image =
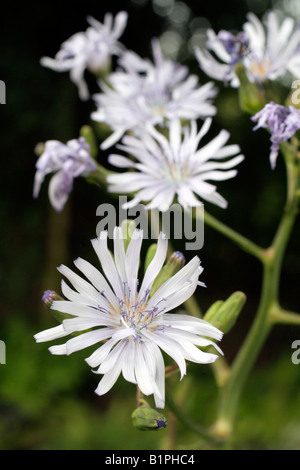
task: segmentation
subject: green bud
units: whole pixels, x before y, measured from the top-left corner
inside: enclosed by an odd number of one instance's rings
[[[161,413],[156,410],[151,408],[147,405],[142,405],[133,411],[132,415],[133,425],[138,429],[144,431],[159,430],[165,428],[167,425],[167,421],[165,417]]]
[[[59,312],[51,308],[54,301],[58,301],[65,300],[60,296],[56,293],[57,292],[50,290],[48,290],[44,292],[42,299],[43,303],[51,310],[51,312],[58,322],[61,323],[66,319],[73,318],[73,316],[65,313]]]
[[[255,83],[250,82],[247,75],[246,70],[243,64],[239,62],[235,67],[235,72],[238,77],[240,82],[239,89],[239,96],[240,106],[242,110],[252,114],[256,113],[263,108],[266,103],[265,91],[262,85],[260,86]]]
[[[121,226],[123,237],[125,252],[127,248],[131,238],[132,234],[136,228],[136,226],[134,220],[124,220],[123,222],[122,220]]]
[[[37,157],[40,157],[43,153],[45,149],[45,143],[41,142],[37,143],[34,149],[34,152]]]
[[[152,287],[151,294],[151,295],[158,290],[158,288],[180,270],[183,266],[185,262],[185,259],[182,253],[177,251],[177,252],[172,253],[164,267],[163,267],[158,275],[155,280]]]
[[[98,149],[97,140],[92,128],[87,125],[85,125],[81,127],[80,132],[80,136],[84,137],[85,141],[90,145],[91,155],[94,159],[96,159],[98,154]]]
[[[59,296],[56,292],[49,289],[50,290],[45,291],[42,298],[43,303],[49,308],[51,308],[53,301],[58,300],[63,300],[63,298]]]
[[[157,244],[152,244],[148,249],[146,254],[144,266],[144,271],[145,273],[149,265],[153,259],[155,255],[157,248]]]
[[[246,295],[242,292],[237,291],[230,296],[226,301],[218,301],[213,304],[208,310],[203,318],[203,319],[207,321],[219,329],[224,333],[228,333],[234,325],[238,316],[240,313],[246,301]]]
[[[223,305],[224,301],[218,300],[213,303],[206,312],[205,315],[204,319],[210,323],[212,323],[215,316],[219,309],[220,309],[221,305]]]

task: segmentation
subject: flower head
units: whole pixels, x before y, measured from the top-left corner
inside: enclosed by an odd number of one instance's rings
[[[202,200],[208,201],[224,208],[227,204],[224,198],[217,192],[216,186],[207,181],[213,180],[217,181],[224,180],[234,177],[238,171],[232,168],[243,160],[243,155],[238,155],[229,160],[221,161],[230,156],[236,155],[240,150],[238,145],[225,145],[229,137],[229,133],[223,130],[212,140],[201,148],[197,148],[201,140],[208,131],[212,122],[211,118],[207,118],[199,132],[195,121],[191,121],[191,125],[182,127],[179,120],[171,121],[169,127],[169,140],[152,126],[140,133],[140,137],[125,136],[118,147],[134,157],[136,161],[120,155],[113,154],[109,156],[110,163],[120,168],[129,168],[130,171],[108,176],[109,191],[119,193],[129,193],[136,192],[134,198],[123,206],[132,207],[142,201],[150,201],[146,207],[150,209],[156,208],[162,211],[168,210],[176,195],[182,207],[199,206],[203,204]],[[200,196],[201,201],[194,195]]]
[[[216,41],[220,42],[229,56],[229,64],[233,65],[240,61],[249,51],[249,40],[247,36],[243,31],[235,35],[225,30],[221,30],[217,35],[215,39],[209,42],[213,48],[212,42]]]
[[[167,238],[161,233],[158,239],[156,252],[139,285],[138,273],[143,234],[142,230],[135,230],[125,252],[121,227],[116,227],[114,233],[114,256],[107,247],[107,232],[101,232],[100,237],[91,241],[100,261],[105,276],[88,262],[80,258],[75,261],[76,266],[86,278],[81,277],[65,266],[61,266],[59,270],[73,286],[75,290],[62,280],[62,292],[68,300],[54,301],[52,305],[53,309],[73,316],[57,326],[34,335],[37,342],[48,341],[64,337],[75,332],[81,332],[63,344],[50,346],[50,353],[60,355],[69,354],[104,341],[86,360],[92,368],[96,368],[95,373],[104,375],[95,390],[98,395],[102,395],[111,389],[121,373],[127,381],[137,384],[143,394],[148,395],[153,394],[157,407],[163,408],[165,399],[165,367],[161,350],[168,354],[178,365],[182,378],[186,373],[186,360],[198,363],[210,363],[216,361],[217,355],[199,350],[197,346],[204,347],[213,344],[219,350],[212,340],[220,340],[223,334],[208,322],[188,315],[170,313],[193,294],[197,286],[199,276],[202,271],[199,258],[195,257],[178,272],[153,292],[152,285],[163,266],[167,251]]]
[[[65,144],[59,141],[53,140],[47,141],[43,152],[36,164],[36,171],[34,183],[34,189],[33,194],[35,198],[38,197],[40,189],[46,175],[50,173],[55,173],[49,184],[49,198],[52,205],[56,211],[61,211],[63,208],[73,187],[73,179],[79,176],[83,176],[96,169],[96,163],[90,155],[90,146],[86,143],[85,138],[81,137],[69,141]]]
[[[251,82],[262,82],[276,79],[283,76],[288,71],[299,77],[300,69],[299,51],[300,41],[300,30],[296,27],[295,22],[292,18],[285,18],[280,25],[276,11],[270,11],[267,16],[266,28],[252,12],[247,15],[248,20],[243,27],[243,31],[234,37],[230,32],[222,31],[217,36],[213,30],[208,30],[208,47],[216,56],[212,55],[208,50],[195,49],[195,54],[200,66],[207,75],[217,80],[229,82],[232,87],[239,87],[239,80],[232,65],[241,60],[247,72],[248,78]]]
[[[62,44],[60,49],[54,59],[47,57],[41,58],[41,64],[54,70],[59,72],[70,71],[71,80],[78,86],[80,98],[85,100],[90,96],[84,78],[84,72],[86,68],[93,73],[97,73],[108,67],[112,55],[118,54],[123,50],[122,45],[117,41],[124,31],[127,21],[127,12],[121,11],[116,16],[114,22],[111,13],[106,13],[103,24],[92,17],[88,17],[87,20],[90,25],[85,32],[78,32],[72,36]]]
[[[120,69],[107,77],[109,85],[102,83],[103,92],[94,96],[98,108],[91,116],[96,121],[105,123],[113,130],[112,135],[102,144],[102,148],[107,148],[117,142],[127,130],[135,133],[148,124],[164,126],[166,122],[174,118],[189,119],[203,118],[215,115],[216,109],[211,100],[216,96],[217,90],[211,82],[199,87],[197,76],[189,74],[188,68],[169,59],[163,58],[158,40],[153,40],[152,44],[154,63],[143,59],[130,50],[123,54],[119,61]]]
[[[300,127],[300,111],[293,106],[286,107],[270,101],[264,108],[251,118],[253,121],[257,121],[257,124],[253,130],[257,130],[259,128],[268,128],[271,133],[271,145],[270,162],[273,170],[275,167],[281,141],[286,141],[291,138]]]

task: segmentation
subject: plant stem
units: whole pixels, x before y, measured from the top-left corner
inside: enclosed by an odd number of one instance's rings
[[[205,210],[203,215],[203,210],[199,210],[196,207],[196,212],[195,217],[199,219],[203,219],[204,223],[213,228],[231,240],[244,250],[257,258],[261,261],[263,260],[263,249],[244,236],[240,234],[217,219],[211,215]]]
[[[107,184],[108,186],[107,180],[107,176],[114,173],[105,168],[101,165],[97,163],[97,167],[95,171],[91,172],[87,175],[86,176],[86,180],[90,183],[94,184],[103,188],[103,189],[107,189]]]
[[[251,328],[231,368],[229,377],[221,393],[221,397],[218,418],[215,424],[214,429],[217,436],[225,438],[229,437],[232,431],[242,390],[249,373],[258,356],[274,322],[273,317],[274,311],[278,310],[279,284],[283,258],[297,214],[298,202],[299,197],[297,193],[299,174],[298,169],[293,160],[287,154],[285,158],[287,170],[287,198],[285,207],[276,233],[271,247],[263,252],[262,262],[263,266],[263,278],[261,296],[257,313]]]
[[[293,312],[283,309],[279,307],[280,308],[274,308],[270,315],[270,320],[275,324],[280,324],[299,325],[300,327],[300,314],[295,312]]]
[[[185,426],[206,440],[210,441],[213,443],[219,443],[218,438],[210,433],[209,431],[202,427],[185,413],[175,402],[172,398],[172,394],[170,390],[166,395],[166,403],[169,409],[173,412],[177,419],[181,421]]]

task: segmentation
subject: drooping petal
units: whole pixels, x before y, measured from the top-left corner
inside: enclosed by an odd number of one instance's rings
[[[56,339],[67,336],[69,334],[64,329],[62,325],[58,325],[58,326],[48,329],[34,335],[36,342],[41,342],[50,341],[54,339]]]

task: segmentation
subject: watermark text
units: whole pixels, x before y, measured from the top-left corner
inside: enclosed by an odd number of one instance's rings
[[[0,340],[0,364],[6,364],[6,346],[4,341]]]
[[[127,202],[127,196],[120,196],[118,207],[108,203],[104,203],[98,206],[96,213],[101,219],[96,228],[97,238],[103,230],[108,232],[108,237],[113,238],[114,227],[121,226],[122,222],[126,220],[133,220],[137,229],[143,230],[143,239],[157,239],[159,234],[158,221],[158,215],[161,229],[168,239],[179,240],[183,240],[185,244],[185,250],[199,250],[203,247],[204,241],[204,206],[197,207],[197,217],[195,217],[195,208],[184,209],[180,204],[172,204],[166,211],[160,212],[156,210],[147,210],[143,204],[138,204],[132,208],[124,209],[124,206]]]
[[[6,104],[6,86],[4,81],[2,80],[0,80],[0,104]]]
[[[294,340],[291,346],[293,350],[294,348],[295,350],[292,354],[291,359],[293,364],[298,365],[300,362],[300,340]]]

